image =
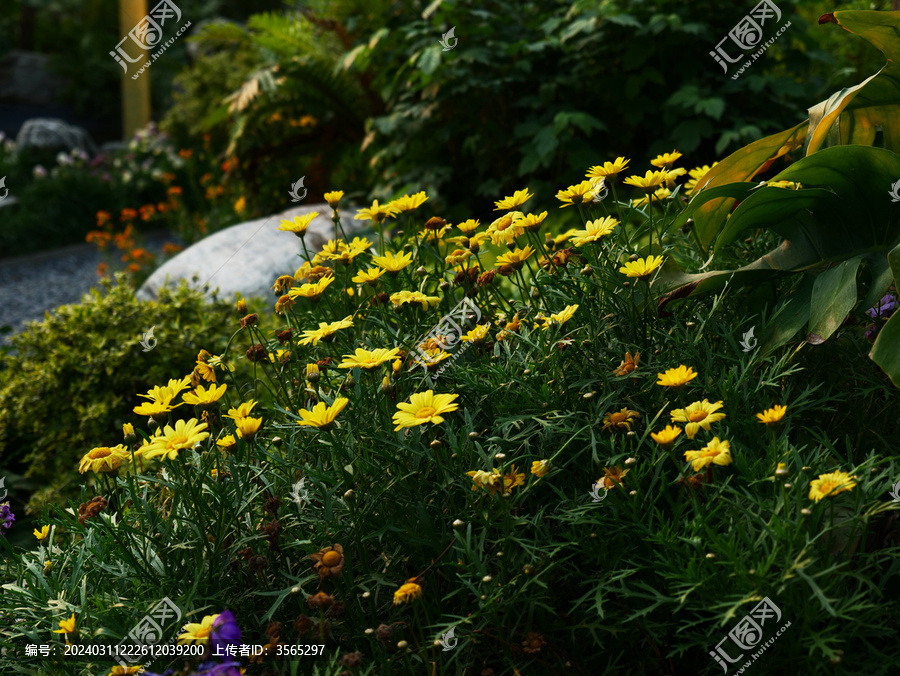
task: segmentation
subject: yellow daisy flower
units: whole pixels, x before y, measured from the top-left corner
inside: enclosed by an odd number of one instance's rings
[[[459,394],[435,394],[431,389],[424,392],[411,394],[410,403],[402,402],[397,404],[398,411],[393,416],[393,421],[396,425],[395,431],[405,428],[424,424],[430,422],[438,425],[444,421],[442,414],[458,410],[458,405],[455,401]]]
[[[619,270],[619,272],[625,274],[629,277],[642,279],[647,277],[663,264],[663,256],[658,256],[650,255],[645,258],[627,262]]]
[[[616,219],[608,216],[601,219],[596,219],[585,224],[586,229],[582,230],[576,230],[571,233],[572,240],[574,245],[580,247],[587,243],[596,241],[603,237],[613,233],[615,228],[620,222]]]
[[[283,231],[291,232],[300,237],[304,236],[311,221],[319,215],[318,212],[312,212],[302,216],[296,216],[291,220],[281,220],[280,224],[277,229]]]
[[[81,459],[79,466],[79,472],[82,474],[89,470],[95,473],[108,472],[113,472],[130,459],[131,455],[124,445],[121,444],[114,447],[102,447],[94,448]]]
[[[478,343],[483,341],[487,336],[491,326],[489,323],[482,325],[477,325],[461,337],[462,342],[469,342]]]
[[[474,254],[467,249],[456,249],[444,259],[446,263],[451,266],[459,266]]]
[[[502,200],[495,202],[495,210],[512,210],[528,201],[533,195],[527,188],[521,190],[515,191],[514,195],[506,197]]]
[[[578,184],[569,186],[566,190],[558,191],[556,198],[564,203],[559,208],[590,202],[603,187],[603,180],[594,179],[590,181],[585,180]]]
[[[854,479],[857,478],[842,471],[836,471],[831,473],[822,474],[816,479],[810,482],[809,499],[813,500],[817,502],[826,497],[833,497],[841,492],[850,491],[857,485]]]
[[[585,176],[588,178],[603,178],[614,177],[626,168],[630,161],[623,157],[619,157],[613,162],[606,161],[603,165],[597,165],[590,168]]]
[[[714,167],[719,163],[715,161],[712,166],[706,165],[689,170],[688,174],[691,178],[684,185],[688,195],[691,195],[697,187],[700,180]]]
[[[655,384],[671,387],[680,387],[699,375],[693,369],[693,367],[687,367],[681,364],[679,367],[667,370],[663,373],[658,373],[659,381]]]
[[[480,221],[475,219],[469,219],[455,226],[462,232],[467,235],[471,235],[480,225]]]
[[[217,446],[224,451],[229,451],[234,448],[237,443],[237,441],[233,435],[229,434],[216,441]]]
[[[661,187],[654,191],[652,195],[645,195],[632,203],[634,207],[640,207],[648,204],[652,201],[655,202],[659,202],[668,198],[671,197],[671,191],[666,187]]]
[[[396,215],[399,212],[390,204],[379,205],[378,200],[375,199],[371,207],[360,209],[353,220],[369,220],[377,225],[382,223],[385,218]]]
[[[392,303],[398,306],[406,304],[419,303],[424,311],[430,307],[435,306],[440,303],[440,298],[435,296],[428,296],[418,291],[411,292],[407,290],[402,290],[393,294],[389,297]]]
[[[668,450],[673,446],[675,441],[682,431],[681,428],[671,425],[667,425],[664,429],[656,433],[651,433],[651,438],[664,449]]]
[[[760,423],[765,424],[770,427],[775,427],[780,424],[786,412],[787,408],[786,406],[776,405],[774,407],[767,409],[761,413],[757,413],[756,415]]]
[[[75,614],[73,613],[69,619],[59,621],[59,625],[60,629],[56,630],[53,630],[53,633],[67,634],[72,634],[76,633],[76,623]],[[66,638],[68,642],[68,635]]]
[[[257,433],[262,423],[263,418],[242,417],[234,420],[237,436],[240,438],[245,438],[250,441]]]
[[[316,345],[321,341],[326,342],[331,342],[338,330],[349,328],[354,325],[349,315],[345,319],[329,323],[320,322],[317,329],[313,330],[303,330],[300,345]]]
[[[411,601],[422,596],[422,587],[418,584],[414,582],[409,582],[402,585],[394,594],[394,605],[397,605]]]
[[[724,440],[720,441],[718,437],[714,437],[705,447],[697,451],[685,451],[684,455],[687,462],[691,462],[694,472],[699,472],[701,468],[706,467],[711,464],[723,466],[731,464],[732,460],[729,442]]]
[[[670,189],[675,187],[676,179],[687,174],[687,170],[683,168],[679,167],[679,168],[667,170],[665,179],[666,187]]]
[[[336,280],[332,275],[321,279],[314,283],[308,283],[304,284],[298,288],[291,288],[288,295],[292,298],[303,297],[314,301],[319,299],[322,294],[329,285]]]
[[[377,267],[373,268],[370,268],[364,271],[359,271],[352,279],[353,282],[359,284],[366,283],[372,286],[376,286],[379,278],[385,273],[384,269]]]
[[[212,384],[207,391],[203,386],[198,386],[193,393],[185,393],[182,397],[183,401],[188,404],[197,406],[206,407],[210,406],[222,397],[227,388],[227,384],[223,384],[219,386]]]
[[[191,419],[187,421],[181,420],[176,421],[175,428],[166,425],[161,435],[153,440],[143,452],[143,456],[149,459],[163,454],[170,459],[175,459],[180,451],[194,446],[208,437],[210,432],[202,431],[207,429],[207,423],[201,423],[196,419]]]
[[[532,462],[531,473],[539,478],[543,477],[550,471],[551,467],[549,460],[538,460]]]
[[[718,422],[727,416],[723,413],[716,413],[723,405],[722,401],[712,404],[705,398],[704,400],[694,402],[682,409],[676,409],[671,412],[671,422],[686,423],[684,430],[688,439],[693,439],[701,428],[709,432],[711,423]]]
[[[526,214],[523,219],[520,220],[519,224],[526,231],[535,233],[539,231],[541,225],[549,213],[545,211],[538,215],[534,214]]]
[[[33,533],[36,538],[40,541],[44,540],[49,536],[50,530],[50,525],[45,525],[38,529],[34,529]]]
[[[237,408],[230,408],[228,414],[222,416],[234,420],[241,418],[250,416],[252,410],[258,402],[251,400],[248,402],[241,403]]]
[[[467,472],[467,476],[471,477],[473,481],[472,492],[482,488],[486,488],[493,495],[500,486],[502,482],[502,477],[495,468],[490,473],[482,470],[475,470]]]
[[[343,355],[343,361],[340,363],[339,368],[351,368],[358,367],[366,369],[371,369],[377,367],[386,362],[395,359],[399,353],[399,348],[386,349],[384,348],[377,348],[371,351],[361,348],[357,348],[354,355]]]
[[[213,628],[213,624],[220,615],[216,614],[217,615],[205,616],[200,623],[190,623],[184,626],[184,633],[177,637],[179,644],[207,644]]]
[[[513,251],[502,254],[496,258],[496,264],[498,268],[504,265],[509,265],[514,269],[519,270],[524,264],[525,260],[536,252],[529,244],[522,249],[517,248]]]
[[[325,193],[323,197],[328,204],[331,208],[336,210],[338,206],[340,201],[344,195],[344,191],[331,191]]]
[[[407,194],[388,203],[387,207],[393,207],[397,213],[411,211],[416,209],[429,199],[424,191],[421,191],[411,196]]]
[[[634,175],[624,180],[624,184],[634,186],[643,190],[648,193],[652,192],[661,186],[665,179],[666,172],[662,170],[656,171],[647,170],[644,177]]]
[[[373,263],[384,269],[390,276],[395,276],[404,268],[412,262],[412,253],[402,252],[395,255],[391,252],[387,252],[382,256],[373,257]]]
[[[339,397],[329,407],[323,402],[317,403],[311,411],[301,410],[298,413],[302,420],[297,422],[298,425],[303,426],[315,427],[327,432],[332,426],[337,416],[349,403],[349,399],[345,398]]]
[[[665,153],[657,156],[655,159],[650,161],[650,165],[660,168],[669,168],[677,160],[682,157],[682,154],[674,150],[670,153]]]

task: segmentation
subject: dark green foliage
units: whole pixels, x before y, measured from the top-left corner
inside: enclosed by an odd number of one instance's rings
[[[49,500],[61,501],[76,494],[81,479],[76,471],[79,459],[94,446],[116,445],[110,440],[121,439],[121,424],[146,422],[129,411],[141,401],[134,396],[177,374],[190,373],[201,348],[216,353],[226,342],[234,315],[229,305],[220,301],[207,305],[202,295],[183,286],[174,291],[162,290],[158,303],[137,301],[128,284],[106,282],[103,291],[94,290],[78,304],[59,307],[54,313],[11,339],[17,353],[4,356],[0,364],[0,459],[4,466],[17,468],[44,487],[33,496],[29,506],[35,508]],[[159,348],[144,353],[139,341],[152,326]]]

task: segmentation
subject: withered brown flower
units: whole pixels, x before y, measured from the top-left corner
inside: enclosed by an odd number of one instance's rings
[[[321,579],[338,576],[343,571],[345,560],[341,544],[334,544],[333,546],[325,548],[309,556],[315,562],[314,568],[318,573]]]

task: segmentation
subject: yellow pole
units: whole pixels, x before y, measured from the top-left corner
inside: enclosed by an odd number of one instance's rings
[[[149,123],[151,118],[150,85],[150,71],[146,71],[134,81],[131,76],[135,73],[123,72],[122,78],[123,134],[125,140],[132,138],[136,131]],[[137,23],[147,15],[147,0],[119,0],[119,16],[120,38],[127,35]],[[131,45],[128,51],[133,51],[135,46]]]

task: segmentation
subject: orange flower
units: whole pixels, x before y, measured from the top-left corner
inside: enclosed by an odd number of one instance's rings
[[[184,159],[190,159],[193,153],[193,150],[189,149],[181,149],[178,153],[179,157],[183,158]]]

